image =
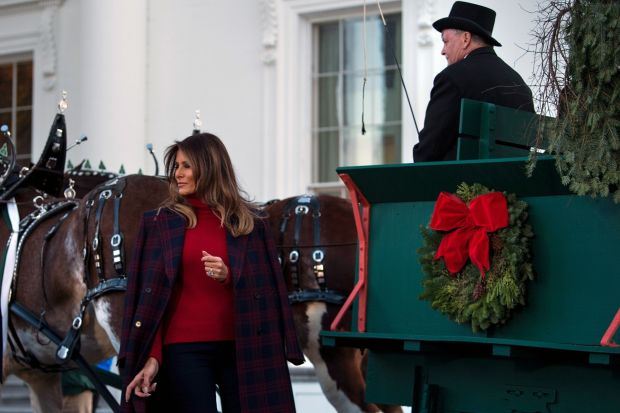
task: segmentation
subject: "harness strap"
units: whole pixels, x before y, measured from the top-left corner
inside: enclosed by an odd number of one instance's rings
[[[314,275],[321,290],[326,290],[325,269],[323,262],[325,255],[323,250],[317,248],[312,254],[312,259],[314,263],[313,268]],[[320,231],[320,215],[321,217],[319,199],[313,196],[310,201],[313,213],[313,231],[314,245],[317,246],[321,244]]]
[[[293,250],[289,253],[289,257],[291,280],[292,286],[294,290],[299,290],[299,251]]]
[[[290,200],[289,201],[284,209],[284,211],[282,217],[282,221],[280,227],[280,234],[282,238],[284,234],[285,233],[287,225],[291,215],[292,206],[296,204],[297,198],[294,198]]]
[[[71,327],[59,346],[56,354],[58,362],[63,363],[71,359],[74,351],[79,343],[79,339],[85,311],[91,301],[106,293],[114,291],[126,291],[127,281],[124,273],[122,235],[119,222],[120,204],[122,197],[122,191],[125,186],[125,180],[116,178],[105,184],[102,190],[99,194],[97,208],[95,216],[95,232],[92,243],[93,256],[99,281],[96,286],[88,290],[81,302],[79,312],[73,320]],[[101,220],[105,203],[111,196],[114,189],[118,191],[114,198],[114,215],[113,234],[110,240],[112,246],[114,266],[118,277],[106,279],[103,264],[103,252],[101,229]],[[88,225],[89,214],[87,209],[85,227]],[[85,260],[85,269],[89,266],[88,258]],[[87,245],[87,233],[84,241]],[[88,286],[88,277],[84,281]]]
[[[335,243],[324,243],[319,245],[303,244],[297,247],[303,249],[322,248],[345,247],[358,246],[357,242],[337,242]],[[276,244],[276,248],[292,248],[292,245],[286,244]]]
[[[56,355],[58,362],[63,363],[72,358],[72,355],[79,343],[79,337],[85,311],[91,301],[101,296],[110,292],[117,291],[121,292],[127,290],[127,281],[126,277],[117,277],[114,278],[102,280],[93,288],[88,290],[81,303],[79,313],[74,319],[70,329],[58,348]]]
[[[287,225],[293,209],[295,214],[295,223],[292,250],[289,254],[290,269],[292,286],[294,290],[299,290],[299,284],[300,260],[301,256],[299,247],[300,243],[302,225],[304,216],[312,211],[313,223],[313,242],[315,247],[320,245],[321,240],[320,231],[320,208],[318,196],[303,195],[290,200],[285,208],[282,221],[280,228],[280,244],[283,245],[283,240]],[[313,262],[313,272],[321,290],[326,290],[324,259],[324,254],[323,250],[317,248],[313,252],[311,257]],[[280,260],[284,268],[284,261],[281,257]]]
[[[14,325],[12,317],[8,317],[10,321],[8,325],[10,334],[8,338],[8,342],[11,349],[11,354],[14,360],[23,366],[42,371],[46,373],[55,373],[65,371],[68,369],[63,366],[55,364],[52,365],[43,363],[31,352],[25,349],[20,340]],[[25,321],[32,327],[37,328],[37,334],[40,332],[47,336],[46,330],[47,324],[35,315],[33,313],[29,313],[30,315],[29,319]],[[9,307],[10,311],[15,314],[14,304],[22,308],[18,303],[12,303]]]
[[[67,361],[72,358],[73,353],[78,346],[81,329],[83,321],[83,315],[85,310],[85,306],[80,309],[80,314],[74,318],[70,328],[65,337],[60,344],[57,350],[56,354],[56,358],[61,364]]]
[[[318,197],[312,196],[310,201],[312,213],[313,221],[313,237],[314,245],[320,245],[321,241],[320,234],[320,215],[321,217],[320,209],[320,205]]]
[[[51,227],[50,228],[44,237],[44,241],[49,241],[56,233],[64,221],[70,214],[70,213],[74,211],[77,206],[78,205],[74,205],[74,208],[67,212]]]
[[[313,197],[309,196],[301,196],[296,199],[295,215],[296,217],[295,222],[294,241],[294,245],[298,246],[301,234],[301,228],[304,215],[308,213],[310,209],[308,205]]]
[[[125,291],[127,287],[127,278],[125,277],[122,278],[119,277],[115,278],[107,279],[99,283],[93,288],[87,291],[87,292],[81,304],[85,307],[94,299],[109,292],[118,291]]]
[[[290,199],[283,211],[280,227],[279,242],[278,248],[282,267],[288,266],[293,289],[288,293],[289,303],[301,303],[311,301],[322,301],[330,304],[341,305],[346,297],[338,291],[328,289],[327,285],[324,261],[326,248],[357,245],[353,242],[347,243],[321,244],[321,222],[320,199],[316,196],[305,195]],[[301,252],[305,250],[312,249],[310,257],[313,263],[312,269],[319,288],[315,289],[300,289],[299,279],[301,264]],[[301,245],[301,232],[304,217],[312,212],[312,245],[307,245],[311,240],[305,240],[305,244]],[[294,233],[292,242],[288,244],[283,243],[288,224],[293,213],[295,214]],[[282,255],[285,249],[291,250],[288,256],[288,262]]]
[[[114,178],[101,186],[99,192],[92,192],[85,204],[84,225],[84,246],[83,255],[85,271],[84,272],[84,280],[87,285],[90,278],[90,252],[88,237],[88,230],[89,226],[91,209],[95,202],[97,195],[99,201],[95,221],[95,233],[92,243],[97,243],[98,257],[94,259],[98,277],[101,280],[105,279],[105,275],[103,267],[102,248],[100,226],[100,222],[103,211],[103,203],[116,192],[114,200],[114,226],[113,233],[110,239],[112,246],[113,260],[114,266],[118,276],[125,277],[124,268],[124,261],[123,236],[120,230],[119,218],[120,214],[120,201],[126,184],[126,180],[121,178]],[[115,248],[115,243],[119,243]]]
[[[288,296],[289,301],[291,304],[300,303],[311,301],[321,301],[326,302],[331,304],[340,305],[344,302],[345,296],[337,291],[331,290],[325,290],[313,289],[311,290],[301,290],[290,292]]]
[[[70,208],[72,209],[77,206],[77,202],[72,200],[65,200],[57,202],[43,205],[38,210],[33,212],[27,216],[20,222],[20,226],[16,256],[15,264],[12,283],[11,290],[15,291],[17,280],[16,276],[18,271],[21,254],[25,241],[40,224],[41,222]]]
[[[118,403],[104,384],[98,377],[94,371],[79,352],[72,354],[72,358],[82,371],[90,380],[95,387],[97,391],[104,399],[113,412],[119,412],[120,408]],[[12,313],[31,325],[36,325],[36,317],[28,310],[17,303],[13,303],[10,307]],[[60,338],[47,324],[39,325],[39,330],[49,338],[53,342],[56,344],[60,344]]]
[[[42,222],[49,218],[65,211],[67,216],[77,207],[78,203],[72,200],[64,200],[47,204],[37,205],[38,210],[34,211],[23,219],[20,223],[15,265],[13,272],[12,291],[15,291],[17,284],[17,274],[22,250],[27,239]],[[37,358],[31,353],[25,350],[15,330],[14,326],[10,317],[8,318],[10,336],[8,341],[14,357],[17,361],[23,364],[46,371],[59,371],[54,369],[54,366],[49,366],[39,362]],[[35,323],[29,323],[34,327],[41,332],[41,326],[45,324],[44,317],[45,311],[43,308],[40,315]],[[52,237],[61,223],[57,223],[49,229],[44,238],[44,241]],[[42,271],[42,288],[45,300],[47,300],[46,289],[44,283],[44,274]],[[16,346],[19,351],[24,356],[20,356],[16,350]]]
[[[99,280],[104,280],[105,278],[104,270],[103,265],[102,250],[102,246],[100,230],[100,222],[104,206],[106,201],[111,195],[111,190],[107,189],[100,193],[98,200],[98,202],[95,220],[95,232],[92,243],[92,249],[94,256],[95,267]]]
[[[13,355],[17,361],[21,361],[17,358],[16,345],[20,352],[24,355],[23,359],[28,358],[29,353],[27,353],[20,340],[15,329],[13,322],[11,317],[9,317],[8,324],[10,334],[8,342],[11,349]],[[38,362],[35,357],[36,362]]]
[[[117,275],[120,277],[125,277],[124,264],[123,234],[120,229],[119,219],[121,200],[123,196],[122,191],[116,194],[114,201],[114,221],[113,234],[110,240],[111,248],[112,246],[113,261],[113,265]]]
[[[291,277],[294,289],[295,290],[300,290],[299,280],[299,276],[301,261],[301,256],[297,247],[299,244],[301,233],[301,228],[304,215],[308,213],[308,208],[305,204],[308,198],[307,196],[303,196],[295,198],[295,222],[293,244],[295,249],[289,254],[289,257],[291,265]]]
[[[92,195],[85,201],[85,207],[83,227],[84,228],[83,235],[83,248],[82,252],[84,264],[84,279],[85,285],[90,277],[90,269],[89,264],[90,258],[90,254],[88,246],[88,227],[90,216],[91,209],[94,204],[94,201]]]

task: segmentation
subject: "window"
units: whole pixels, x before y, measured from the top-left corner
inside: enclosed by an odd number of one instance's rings
[[[388,29],[387,33],[379,16],[368,16],[366,29],[367,81],[365,92],[364,119],[366,134],[362,136],[362,91],[364,71],[363,17],[358,17],[314,24],[313,29],[314,56],[313,61],[313,118],[312,125],[313,147],[313,179],[317,184],[338,181],[335,167],[369,164],[397,163],[401,161],[401,84],[392,50],[401,62],[401,14],[385,15]]]
[[[33,63],[31,59],[0,59],[0,125],[7,124],[12,134],[17,154],[17,161],[20,165],[29,166],[31,159],[32,135],[32,112],[33,90]]]

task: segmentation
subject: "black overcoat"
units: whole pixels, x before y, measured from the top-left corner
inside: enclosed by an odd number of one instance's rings
[[[264,220],[256,219],[254,229],[249,235],[234,237],[227,233],[227,246],[234,293],[235,317],[235,342],[239,377],[240,399],[243,412],[291,412],[295,411],[286,359],[300,365],[304,359],[297,340],[286,289],[268,224]],[[148,358],[157,329],[163,318],[181,262],[186,224],[182,217],[169,209],[146,212],[142,219],[134,253],[128,274],[128,284],[119,358],[124,388],[141,369]],[[139,398],[133,395],[130,403],[123,402],[121,408],[123,412],[144,412],[150,410],[147,400]]]
[[[456,156],[456,149],[461,98],[467,98],[487,102],[527,111],[534,112],[534,108],[531,91],[519,74],[496,55],[492,47],[484,47],[472,51],[465,59],[448,66],[435,77],[430,99],[426,112],[424,126],[419,135],[419,142],[413,147],[413,157],[415,162],[454,160]]]

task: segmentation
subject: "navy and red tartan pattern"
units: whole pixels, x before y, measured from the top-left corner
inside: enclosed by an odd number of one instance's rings
[[[295,411],[286,359],[296,364],[303,363],[303,356],[297,340],[285,284],[277,259],[275,247],[267,224],[262,220],[256,220],[255,230],[247,236],[233,237],[227,233],[227,245],[235,295],[235,338],[238,366],[241,405],[244,412],[286,413]],[[179,267],[184,242],[185,222],[183,218],[169,209],[145,212],[128,274],[128,286],[118,365],[122,367],[124,387],[142,367],[148,356],[156,330],[163,317]],[[122,412],[148,412],[148,403],[133,396],[131,403],[122,403]]]

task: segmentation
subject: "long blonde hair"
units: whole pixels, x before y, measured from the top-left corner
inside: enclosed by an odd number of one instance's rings
[[[186,218],[189,228],[194,228],[198,220],[193,209],[179,192],[175,177],[176,165],[176,158],[178,151],[182,151],[189,161],[196,184],[196,197],[213,209],[224,227],[234,236],[249,234],[254,229],[254,220],[257,214],[248,198],[247,194],[239,187],[229,155],[222,141],[215,135],[208,133],[203,133],[190,136],[181,141],[177,141],[166,149],[164,159],[165,168],[169,184],[169,197],[163,204]]]

